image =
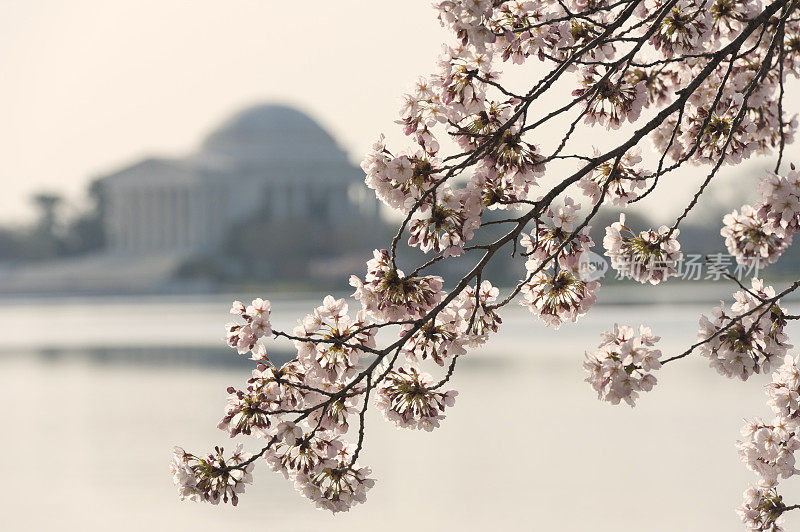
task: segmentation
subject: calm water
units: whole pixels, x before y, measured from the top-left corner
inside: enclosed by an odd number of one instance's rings
[[[399,431],[374,415],[368,417],[368,438],[362,461],[371,466],[378,481],[367,503],[340,517],[317,511],[280,476],[261,466],[238,508],[179,502],[167,468],[173,444],[201,452],[227,439],[215,427],[225,402],[225,387],[245,381],[248,368],[218,343],[227,317],[228,298],[146,299],[132,300],[42,300],[26,304],[0,303],[0,398],[4,426],[0,449],[5,458],[0,493],[4,530],[216,530],[244,526],[291,531],[332,530],[427,530],[726,531],[741,529],[733,510],[753,476],[738,460],[734,446],[743,417],[768,414],[760,378],[743,384],[723,379],[696,357],[667,366],[659,373],[659,385],[633,409],[600,404],[583,378],[583,349],[596,345],[599,333],[615,321],[634,324],[644,315],[656,334],[664,335],[663,350],[678,353],[695,339],[697,316],[712,304],[600,307],[581,322],[554,333],[537,324],[522,308],[509,309],[501,333],[484,349],[465,356],[452,382],[461,395],[440,429],[431,433]],[[275,323],[286,329],[315,302],[273,302]],[[785,490],[789,502],[800,502],[799,489]],[[800,526],[796,515],[789,525]]]

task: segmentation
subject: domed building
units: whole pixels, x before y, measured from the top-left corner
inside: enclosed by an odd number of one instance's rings
[[[367,223],[379,219],[378,201],[364,184],[362,171],[348,161],[347,155],[324,129],[311,118],[296,109],[278,105],[260,105],[241,111],[206,137],[195,154],[182,159],[151,158],[136,163],[103,179],[106,204],[105,221],[109,250],[116,254],[174,254],[185,256],[211,253],[222,248],[224,239],[236,225],[253,217],[282,221],[312,218],[316,221],[333,224],[363,220]]]

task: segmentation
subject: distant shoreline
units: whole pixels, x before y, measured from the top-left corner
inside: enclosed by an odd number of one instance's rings
[[[305,286],[279,284],[281,285],[268,285],[229,286],[211,289],[181,290],[181,286],[167,287],[159,291],[136,292],[92,291],[58,292],[0,292],[0,306],[31,303],[46,300],[51,304],[61,304],[91,300],[97,303],[130,302],[134,303],[159,302],[225,301],[261,297],[276,301],[317,301],[330,294],[338,298],[348,298],[352,293],[351,289],[342,290],[343,285]],[[732,294],[740,288],[729,280],[709,281],[695,281],[673,280],[662,286],[642,285],[634,282],[613,280],[602,283],[598,293],[598,305],[634,305],[698,303],[732,299]],[[766,278],[765,282],[776,287],[791,281],[792,279]],[[800,299],[799,294],[790,294],[785,300],[791,301]],[[500,287],[501,293],[512,290],[513,286]]]

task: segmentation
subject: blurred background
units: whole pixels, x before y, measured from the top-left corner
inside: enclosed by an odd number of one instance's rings
[[[238,509],[179,503],[167,468],[173,444],[200,452],[226,441],[215,426],[222,414],[227,388],[248,378],[250,364],[224,346],[224,328],[231,299],[271,298],[275,325],[288,330],[326,295],[349,296],[348,275],[361,274],[374,249],[386,246],[398,224],[364,185],[359,159],[381,131],[398,147],[404,139],[394,122],[403,92],[419,74],[432,70],[444,34],[427,2],[306,2],[299,4],[253,0],[6,2],[0,3],[0,146],[0,403],[5,428],[0,443],[8,481],[0,487],[0,507],[9,530],[177,530],[270,525],[286,530],[436,529],[683,530],[732,530],[739,526],[733,510],[753,477],[738,460],[734,446],[743,417],[767,416],[762,375],[744,384],[726,381],[695,356],[662,370],[658,387],[633,410],[599,403],[583,379],[582,356],[614,322],[651,325],[669,355],[681,352],[696,339],[698,317],[736,290],[733,284],[704,275],[657,289],[604,279],[597,308],[578,323],[550,332],[523,308],[508,308],[501,332],[488,346],[465,357],[452,383],[461,395],[439,431],[408,434],[370,415],[364,460],[379,481],[366,504],[336,518],[312,508],[280,477],[261,466]],[[726,171],[680,232],[684,251],[704,255],[725,252],[719,233],[723,214],[757,197],[754,185],[772,161],[760,158]],[[669,221],[688,201],[705,174],[694,170],[676,174],[659,195],[629,211],[630,225],[641,229]],[[800,253],[794,247],[765,274],[777,287],[800,270]],[[524,271],[520,259],[495,263],[486,274],[497,286],[512,286]],[[603,210],[592,234],[597,244],[618,211]],[[292,357],[291,344],[276,344],[270,353],[278,362]],[[535,70],[511,73],[508,83],[526,86]],[[467,265],[455,260],[437,272],[452,278]],[[787,501],[800,503],[800,490],[787,486]],[[412,265],[420,256],[404,251],[400,262]]]

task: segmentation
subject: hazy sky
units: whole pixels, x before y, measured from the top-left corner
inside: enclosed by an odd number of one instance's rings
[[[0,4],[0,180],[0,222],[25,221],[31,214],[28,195],[35,190],[53,190],[77,199],[88,179],[114,170],[142,156],[152,154],[179,156],[192,151],[205,134],[236,110],[253,103],[271,101],[294,104],[310,113],[334,134],[357,162],[380,131],[399,139],[396,117],[401,94],[418,75],[432,70],[446,32],[440,27],[428,0],[386,1],[382,0],[281,2],[268,0],[3,0]],[[694,180],[672,186],[664,201],[677,207],[696,185]],[[530,81],[521,74],[516,80]]]
[[[181,155],[193,149],[205,133],[236,110],[255,102],[274,101],[294,104],[310,113],[334,134],[355,159],[382,130],[392,129],[401,93],[418,74],[432,69],[444,35],[427,0],[400,3],[380,0],[283,2],[263,0],[53,0],[3,0],[0,4],[0,179],[0,222],[29,215],[28,196],[34,190],[49,189],[77,196],[88,178],[111,171],[145,154]]]

